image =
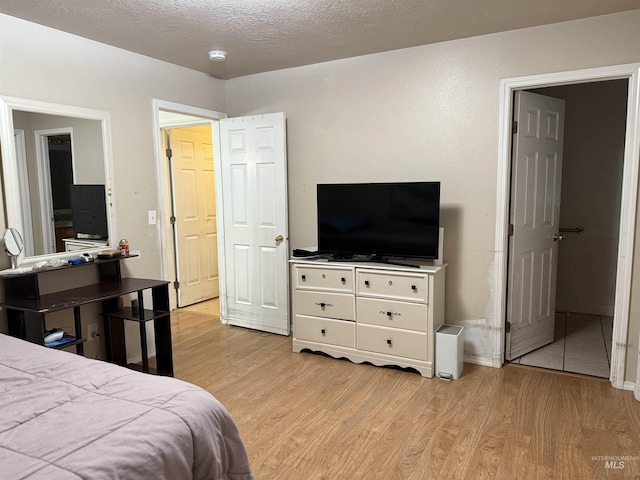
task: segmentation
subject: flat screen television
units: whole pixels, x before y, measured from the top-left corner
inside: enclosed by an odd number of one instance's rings
[[[74,232],[78,238],[104,239],[108,239],[108,230],[106,204],[105,186],[100,184],[94,185],[86,185],[72,184],[70,187],[70,195],[72,214],[72,224]]]
[[[339,258],[346,258],[363,255],[382,261],[391,257],[437,259],[439,250],[440,182],[397,182],[385,183],[317,184],[317,206],[318,248],[321,253],[327,253]]]

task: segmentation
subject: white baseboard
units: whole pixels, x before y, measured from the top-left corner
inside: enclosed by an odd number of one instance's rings
[[[464,362],[478,365],[490,367],[495,368],[500,368],[501,366],[494,365],[493,360],[489,358],[483,356],[469,355],[464,355],[463,360]]]

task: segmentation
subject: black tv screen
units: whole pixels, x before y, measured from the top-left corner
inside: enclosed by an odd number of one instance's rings
[[[72,184],[70,187],[70,194],[72,213],[72,222],[74,233],[88,236],[89,238],[104,239],[108,239],[108,230],[106,204],[105,185],[80,185]]]
[[[342,256],[361,255],[387,257],[414,257],[430,259],[438,258],[439,240],[440,182],[404,182],[400,183],[317,184],[318,248],[321,252]]]

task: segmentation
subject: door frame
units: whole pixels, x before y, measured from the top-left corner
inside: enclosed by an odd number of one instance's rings
[[[166,209],[168,199],[165,190],[165,182],[170,174],[165,153],[162,148],[160,110],[202,118],[210,121],[212,131],[214,150],[214,171],[221,171],[218,131],[217,124],[219,120],[228,117],[226,113],[209,110],[157,99],[153,99],[152,103],[153,113],[153,131],[156,162],[157,200],[158,215],[156,216],[162,280],[174,281],[177,273],[173,264],[169,266],[169,259],[167,253],[167,241],[173,242],[173,238],[167,238],[168,225],[166,220],[170,213]],[[221,314],[226,311],[226,267],[224,257],[219,254],[224,251],[224,238],[221,176],[215,174],[215,190],[218,239],[218,252],[219,288],[221,319],[225,318]],[[177,304],[175,295],[171,295],[171,309],[175,309]]]
[[[48,139],[50,136],[63,135],[69,135],[71,140],[72,174],[74,184],[76,180],[74,141],[73,127],[62,127],[50,129],[40,129],[34,131],[36,150],[36,162],[40,196],[40,218],[43,237],[43,246],[45,250],[45,254],[56,254],[56,243],[55,228],[52,222],[54,214],[53,209],[53,205]],[[49,251],[52,246],[54,251]]]
[[[24,235],[25,257],[34,256],[35,249],[34,244],[32,217],[32,211],[28,175],[28,170],[26,152],[26,135],[24,129],[15,129],[14,133],[16,152],[16,160],[22,210],[23,229]]]
[[[640,146],[640,63],[630,64],[505,79],[501,81],[500,88],[499,139],[494,271],[491,287],[494,316],[492,323],[493,349],[492,366],[499,367],[504,364],[507,289],[508,231],[510,195],[513,94],[517,90],[620,79],[628,79],[627,121],[626,126],[619,236],[610,377],[612,387],[634,390],[636,398],[640,399],[640,368],[636,369],[638,377],[635,383],[624,381],[625,374],[629,319],[630,312],[632,264],[634,251],[638,189]]]

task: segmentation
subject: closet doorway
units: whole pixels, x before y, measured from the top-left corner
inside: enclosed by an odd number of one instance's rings
[[[164,214],[168,264],[169,278],[173,280],[175,295],[172,300],[176,307],[183,307],[219,297],[219,279],[216,199],[214,175],[213,138],[211,120],[205,118],[159,110],[160,137],[165,165],[163,169],[165,176],[163,183]]]

